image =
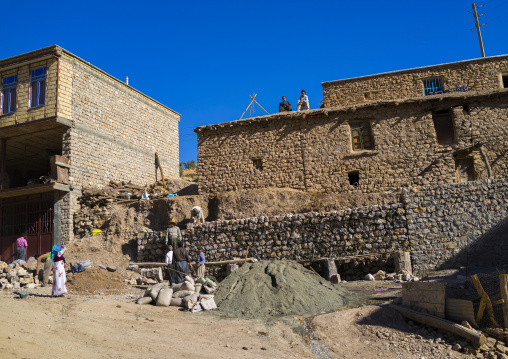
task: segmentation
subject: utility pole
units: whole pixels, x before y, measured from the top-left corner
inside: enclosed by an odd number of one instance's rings
[[[473,3],[472,6],[474,14],[476,28],[477,30],[479,41],[481,52],[482,57],[485,57],[485,55],[483,43],[480,29],[481,25],[479,23],[479,17],[477,11],[477,7],[476,3]],[[482,4],[480,7],[483,6]]]

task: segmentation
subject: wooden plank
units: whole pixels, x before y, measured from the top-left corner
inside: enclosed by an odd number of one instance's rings
[[[398,251],[395,251],[391,252],[383,252],[366,254],[358,255],[347,256],[343,257],[327,258],[323,258],[308,259],[295,261],[298,263],[308,263],[326,261],[338,261],[357,258],[370,257],[374,257],[384,255],[388,255],[400,252]]]
[[[500,290],[502,299],[504,300],[502,304],[503,313],[504,327],[505,329],[508,328],[508,274],[501,274],[499,275],[500,283]]]
[[[476,320],[478,324],[482,318],[486,307],[491,321],[495,327],[499,327],[499,325],[495,319],[493,309],[492,303],[486,292],[484,290],[476,274],[471,277],[474,285],[481,298],[480,306]]]
[[[471,342],[478,347],[486,343],[486,337],[481,333],[450,321],[425,313],[415,311],[411,309],[390,303],[390,307],[398,311],[407,318],[432,327],[444,330],[464,338]]]

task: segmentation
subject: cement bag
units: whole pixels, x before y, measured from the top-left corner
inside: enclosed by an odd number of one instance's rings
[[[168,287],[168,283],[158,283],[160,284],[153,285],[147,288],[145,292],[144,297],[150,296],[155,301],[160,290],[165,287]]]
[[[214,297],[214,295],[210,294],[201,294],[200,297],[200,301],[202,300],[206,300],[213,299]]]
[[[181,307],[183,306],[183,298],[172,298],[170,304],[170,306],[174,306]]]
[[[171,302],[173,291],[171,288],[164,288],[160,290],[155,303],[156,306],[169,306]]]
[[[192,313],[198,312],[203,310],[201,306],[199,305],[201,304],[197,304],[189,311]]]
[[[204,288],[206,293],[209,294],[213,293],[213,291],[214,293],[216,288],[205,285],[202,287]]]
[[[183,298],[194,293],[194,291],[193,291],[184,290],[173,293],[173,298]]]
[[[195,282],[198,283],[204,284],[206,283],[206,279],[202,277],[198,277]]]
[[[184,309],[185,308],[189,310],[190,310],[195,306],[198,301],[199,295],[198,293],[194,293],[190,295],[183,298]]]
[[[211,299],[204,299],[199,302],[201,303],[199,303],[203,310],[210,310],[217,309],[217,306],[214,300],[214,298],[209,298]]]
[[[200,293],[203,285],[201,283],[197,283],[195,286],[195,293]]]
[[[171,288],[172,288],[174,292],[177,292],[183,290],[190,290],[194,291],[195,289],[194,285],[192,283],[185,281],[185,282],[173,285]]]
[[[149,295],[148,297],[144,297],[140,298],[137,300],[137,304],[150,304],[152,301],[152,299]]]
[[[185,276],[184,280],[191,283],[193,285],[195,285],[195,283],[194,279],[190,276]]]
[[[206,279],[206,283],[203,283],[207,286],[214,287],[216,287],[216,283],[211,280],[207,278]]]

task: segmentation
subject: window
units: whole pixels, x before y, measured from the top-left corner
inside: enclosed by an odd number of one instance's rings
[[[349,184],[352,186],[357,187],[359,184],[359,171],[353,171],[348,173]]]
[[[41,68],[37,69],[31,71],[31,76],[30,97],[30,108],[42,106],[45,104],[46,79],[46,66]]]
[[[433,116],[433,120],[438,142],[441,145],[449,145],[455,143],[455,131],[452,116],[450,110],[446,110],[442,111],[438,111],[434,112]]]
[[[352,147],[353,151],[358,150],[374,150],[374,144],[369,121],[355,121],[349,123],[351,129],[351,133]]]
[[[457,180],[460,184],[462,182],[473,181],[474,179],[474,163],[472,158],[467,158],[463,159],[457,159],[455,160],[456,168],[456,172]]]
[[[508,74],[503,74],[502,76],[502,80],[503,88],[508,88]]]
[[[254,167],[258,170],[262,171],[263,169],[262,160],[259,158],[256,158],[252,159]]]
[[[439,94],[444,92],[443,83],[441,78],[435,78],[433,79],[429,79],[423,80],[424,96]]]
[[[3,78],[2,85],[2,98],[1,105],[2,109],[1,114],[7,114],[12,113],[16,111],[16,95],[17,79],[17,75],[14,75]]]

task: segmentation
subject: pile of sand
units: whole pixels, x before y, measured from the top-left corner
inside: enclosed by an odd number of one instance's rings
[[[288,261],[261,261],[250,264],[245,264],[220,283],[215,293],[215,300],[221,313],[227,316],[255,318],[260,318],[272,316],[297,315],[313,315],[324,312],[330,312],[347,305],[346,292],[306,269],[302,265]]]
[[[119,294],[128,293],[132,291],[131,287],[125,283],[122,275],[97,268],[88,268],[83,272],[72,274],[67,279],[68,285],[68,289],[71,294],[90,295],[102,293],[105,294]]]

